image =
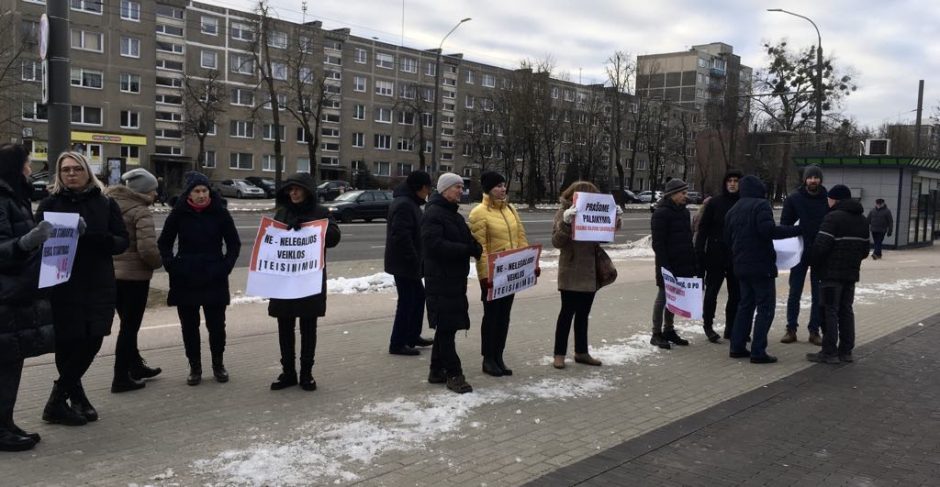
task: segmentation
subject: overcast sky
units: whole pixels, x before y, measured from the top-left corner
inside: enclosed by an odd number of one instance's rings
[[[469,59],[508,68],[516,67],[522,58],[541,59],[551,55],[560,72],[567,72],[573,81],[604,82],[604,61],[617,49],[633,55],[680,51],[700,43],[723,42],[732,45],[744,64],[760,70],[767,62],[761,48],[762,42],[786,38],[792,46],[816,45],[816,32],[808,21],[784,14],[767,12],[766,8],[783,8],[812,18],[820,28],[825,56],[834,56],[839,69],[852,68],[860,89],[846,100],[843,111],[864,125],[875,126],[885,122],[914,121],[918,79],[925,79],[925,116],[934,115],[940,100],[940,2],[933,0],[524,0],[309,0],[306,20],[321,20],[327,29],[349,27],[355,36],[376,37],[382,41],[421,49],[436,48],[445,34],[463,17],[472,17],[447,40],[444,50],[449,53],[462,52]],[[281,19],[301,20],[301,0],[268,0]],[[215,4],[249,11],[255,0],[203,0]]]

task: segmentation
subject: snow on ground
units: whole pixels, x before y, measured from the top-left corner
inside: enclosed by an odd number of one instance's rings
[[[328,293],[335,294],[352,294],[367,293],[390,292],[395,289],[394,277],[384,272],[378,273],[362,277],[350,278],[339,277],[327,280],[327,285]]]

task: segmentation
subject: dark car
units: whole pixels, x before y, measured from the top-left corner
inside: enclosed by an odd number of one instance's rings
[[[317,186],[317,196],[320,202],[332,201],[341,195],[352,189],[352,187],[349,182],[338,180],[329,180],[323,182]]]
[[[333,201],[322,204],[337,220],[347,223],[358,218],[370,222],[374,219],[386,219],[393,197],[391,191],[377,190],[352,190],[337,196]]]
[[[42,171],[31,174],[29,178],[32,188],[31,201],[38,201],[46,198],[49,194],[48,188],[51,183],[50,176],[47,171]]]
[[[255,186],[264,190],[265,194],[267,198],[274,198],[276,191],[276,187],[274,179],[251,176],[244,179],[249,182]]]
[[[636,194],[631,191],[627,189],[622,190],[616,189],[611,192],[615,198],[615,202],[619,205],[638,203],[642,201],[640,199]]]

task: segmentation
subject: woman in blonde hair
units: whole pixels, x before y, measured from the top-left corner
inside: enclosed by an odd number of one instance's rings
[[[43,413],[43,419],[48,422],[69,425],[82,425],[98,419],[98,413],[90,403],[82,386],[81,379],[90,366],[101,346],[104,336],[109,335],[116,305],[116,288],[112,256],[125,252],[129,244],[129,239],[118,204],[102,194],[102,185],[94,175],[85,157],[76,152],[64,152],[56,160],[54,181],[50,196],[41,202],[37,211],[37,220],[42,220],[45,212],[77,213],[79,238],[70,280],[52,288],[51,300],[56,338],[56,365],[59,375]]]

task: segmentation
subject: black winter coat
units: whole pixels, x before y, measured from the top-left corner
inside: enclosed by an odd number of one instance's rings
[[[233,220],[218,194],[212,192],[210,205],[199,213],[190,206],[185,195],[181,196],[168,216],[157,242],[164,268],[168,272],[170,287],[167,302],[168,306],[191,305],[227,305],[230,301],[228,277],[234,267],[240,252],[241,242]],[[173,253],[174,242],[178,239],[177,254]],[[224,242],[225,253],[221,248]]]
[[[468,312],[467,285],[471,257],[479,258],[483,250],[473,237],[465,220],[458,212],[459,205],[448,201],[439,194],[435,194],[429,200],[421,225],[421,233],[428,319],[431,328],[450,330],[470,329],[470,322]]]
[[[651,218],[652,246],[655,253],[655,273],[656,283],[660,288],[664,285],[660,268],[664,267],[677,277],[692,277],[698,273],[696,259],[693,244],[693,238],[690,213],[686,207],[677,205],[669,197],[665,197],[660,200]]]
[[[739,199],[741,193],[730,193],[725,189],[722,194],[711,198],[704,206],[695,238],[695,249],[699,265],[708,270],[719,271],[732,268],[732,258],[729,246],[725,239],[724,232],[725,216],[730,209]]]
[[[51,300],[57,335],[104,336],[110,333],[116,302],[116,283],[114,274],[113,257],[126,251],[129,245],[129,238],[120,208],[116,202],[105,196],[97,186],[93,185],[84,191],[76,192],[66,189],[59,193],[51,195],[40,203],[37,212],[37,220],[42,220],[44,212],[78,213],[86,222],[86,231],[79,237],[70,280],[53,287]]]
[[[779,224],[786,226],[793,226],[798,220],[804,244],[804,248],[801,263],[808,264],[810,259],[810,249],[816,237],[823,219],[829,211],[826,187],[820,185],[818,192],[814,195],[809,193],[803,185],[788,196],[784,203]]]
[[[20,238],[31,230],[34,225],[30,204],[20,199],[5,181],[0,180],[0,363],[20,361],[29,356],[33,356],[53,342],[53,330],[51,308],[43,290],[37,289],[39,272],[40,254],[38,249],[31,252],[23,251],[18,245]]]
[[[298,173],[286,179],[276,196],[276,208],[274,219],[286,224],[293,229],[311,221],[327,219],[328,223],[325,236],[325,242],[326,248],[334,248],[341,240],[341,230],[327,210],[317,204],[315,180],[308,173]],[[327,277],[325,261],[321,293],[301,298],[291,299],[279,299],[273,298],[269,300],[268,312],[269,316],[281,318],[316,317],[323,317],[326,311]],[[307,197],[301,205],[291,203],[288,193],[288,188],[292,185],[300,186],[307,191]]]
[[[725,240],[730,243],[735,275],[739,277],[777,277],[776,255],[772,240],[794,237],[801,234],[800,227],[780,226],[775,224],[771,207],[766,198],[766,191],[764,185],[757,177],[748,175],[740,180],[740,199],[727,213],[725,221]]]
[[[873,233],[884,233],[888,236],[892,235],[894,225],[891,211],[885,205],[880,208],[876,207],[870,210],[867,217],[867,221],[870,227],[870,231]]]
[[[394,199],[390,206],[388,211],[384,268],[385,272],[394,276],[420,280],[422,276],[422,261],[421,227],[422,213],[421,206],[425,204],[406,183],[402,183],[393,191]]]
[[[842,200],[834,205],[823,221],[811,251],[811,262],[818,271],[821,280],[833,280],[857,282],[859,278],[861,261],[868,257],[870,245],[868,223],[864,216],[861,204],[853,200]]]

